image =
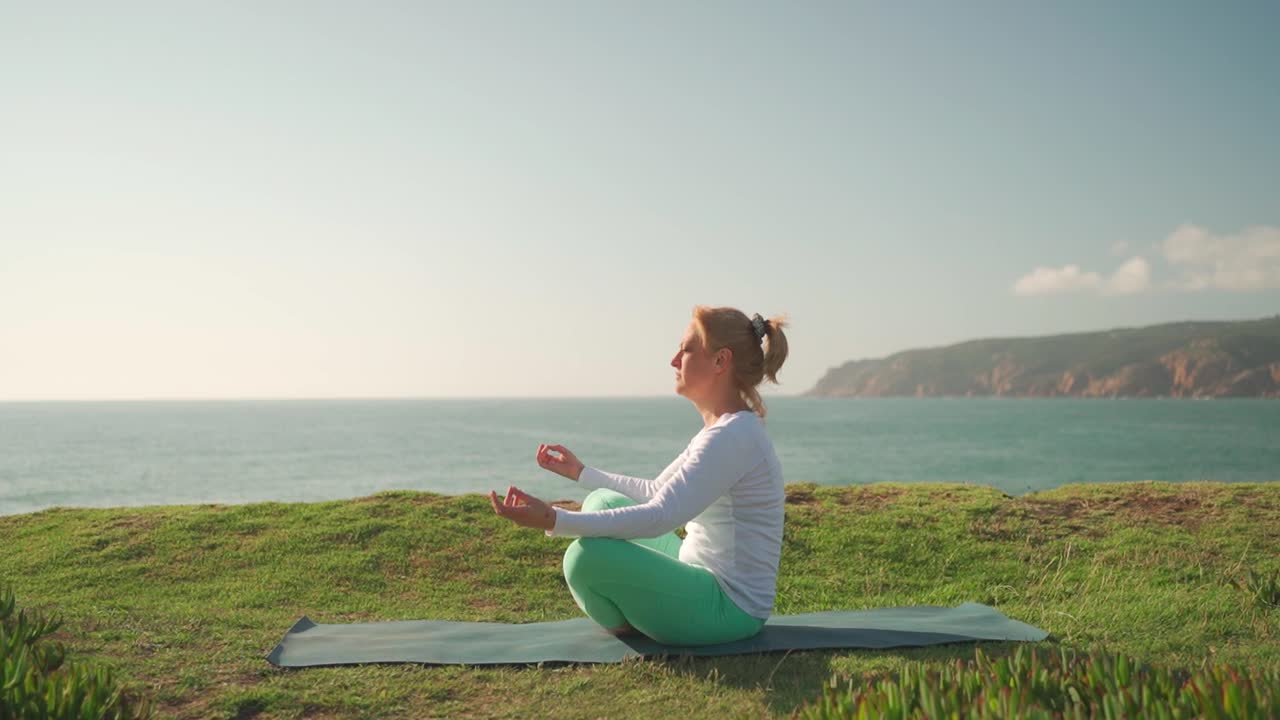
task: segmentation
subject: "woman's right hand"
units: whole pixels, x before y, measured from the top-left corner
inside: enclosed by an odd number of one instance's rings
[[[536,459],[539,466],[574,481],[578,480],[584,466],[572,452],[560,445],[539,444]],[[559,453],[560,457],[555,456],[552,451]]]

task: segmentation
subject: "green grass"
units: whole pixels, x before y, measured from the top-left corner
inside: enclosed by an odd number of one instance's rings
[[[819,695],[824,683],[883,674],[913,660],[944,662],[974,658],[975,643],[912,649],[813,651],[746,656],[629,661],[622,664],[470,667],[396,665],[278,670],[263,658],[301,614],[320,622],[427,619],[527,622],[581,617],[561,577],[561,555],[570,541],[515,526],[493,514],[486,497],[390,492],[350,501],[98,509],[57,509],[0,518],[0,584],[12,586],[20,606],[58,614],[66,622],[54,638],[69,644],[72,656],[109,666],[130,690],[150,696],[160,717],[525,717],[788,716]],[[1043,647],[1105,647],[1154,664],[1191,669],[1214,663],[1280,668],[1280,611],[1263,601],[1275,593],[1266,580],[1280,570],[1280,483],[1077,484],[1012,499],[989,487],[946,484],[879,484],[849,488],[790,484],[776,613],[978,601],[1051,632]],[[988,657],[1008,656],[1016,643],[980,643]]]

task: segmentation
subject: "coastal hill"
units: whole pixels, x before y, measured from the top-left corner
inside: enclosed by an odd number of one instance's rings
[[[884,358],[855,360],[829,370],[805,397],[963,396],[1090,397],[1253,397],[1280,398],[1280,315],[1260,320],[1227,322],[1182,322],[1144,327],[1038,337],[974,340],[939,348],[906,350]]]

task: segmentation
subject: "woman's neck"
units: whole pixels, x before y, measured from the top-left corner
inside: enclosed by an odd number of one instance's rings
[[[750,409],[740,396],[731,399],[723,397],[720,401],[704,405],[698,405],[697,409],[704,419],[704,428],[712,425],[725,415],[744,411]]]

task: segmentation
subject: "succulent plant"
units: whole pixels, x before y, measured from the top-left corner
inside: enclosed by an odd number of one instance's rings
[[[46,618],[41,613],[16,610],[16,599],[11,589],[0,590],[0,720],[100,720],[134,720],[151,716],[150,704],[144,699],[140,701],[126,695],[107,668],[67,663],[67,650],[64,644],[47,639],[63,625],[59,618]]]
[[[1019,646],[1011,656],[993,660],[976,647],[974,660],[939,667],[913,661],[894,674],[861,684],[849,678],[844,688],[834,675],[819,698],[796,713],[809,720],[840,718],[870,718],[901,719],[959,717],[979,719],[1016,718],[1271,718],[1280,717],[1280,670],[1240,670],[1221,664],[1192,672],[1145,666],[1128,656],[1097,649],[1080,654],[1065,648],[1042,654],[1033,647]]]

